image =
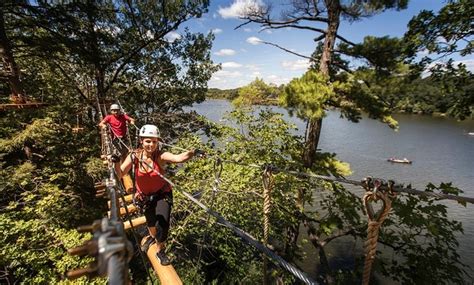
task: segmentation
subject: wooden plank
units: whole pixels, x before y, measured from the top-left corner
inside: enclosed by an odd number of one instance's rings
[[[133,201],[133,194],[129,194],[131,195],[127,195],[123,198],[125,198],[126,203],[129,203]],[[109,200],[108,203],[108,208],[110,209],[111,204]],[[122,200],[120,197],[119,201],[122,202]]]
[[[144,216],[133,219],[132,222],[133,226],[136,227],[146,224],[146,218]],[[124,224],[124,229],[127,230],[131,229],[131,226],[129,221],[125,221]]]
[[[147,256],[156,274],[160,280],[160,284],[173,285],[181,285],[183,284],[175,270],[172,265],[162,266],[160,262],[156,256],[157,252],[157,246],[154,242],[149,248],[147,252]],[[146,242],[146,237],[142,239],[141,244],[142,245]]]
[[[126,192],[127,194],[131,194],[133,191],[133,183],[131,178],[129,174],[126,174],[126,175],[122,177],[123,184]]]
[[[0,109],[1,111],[11,109],[16,109],[31,108],[35,108],[47,105],[46,103],[25,103],[21,104],[0,104]]]
[[[132,205],[127,205],[128,214],[129,213],[133,213],[138,211],[138,209],[135,205],[131,204]],[[126,215],[127,212],[125,208],[123,207],[122,206],[119,210],[119,215],[122,216]],[[108,211],[108,215],[110,218],[110,211]]]

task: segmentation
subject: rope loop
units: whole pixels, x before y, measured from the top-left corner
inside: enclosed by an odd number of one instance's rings
[[[395,196],[393,189],[395,183],[390,180],[386,182],[382,179],[368,177],[362,181],[362,185],[367,191],[363,198],[363,202],[368,219],[367,239],[365,243],[365,259],[362,285],[367,285],[369,284],[372,265],[375,258],[379,232],[380,227],[386,218],[387,218],[392,206],[392,200]],[[377,204],[380,199],[382,201],[382,205],[380,209],[374,212],[373,204]]]

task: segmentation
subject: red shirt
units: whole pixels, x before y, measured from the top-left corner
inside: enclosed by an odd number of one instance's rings
[[[151,195],[160,192],[166,193],[171,191],[171,187],[158,173],[164,176],[164,172],[157,161],[156,157],[160,154],[158,153],[155,155],[153,155],[153,168],[155,169],[143,174],[139,169],[141,153],[135,160],[135,177],[136,189],[138,193],[146,195]]]
[[[108,115],[104,118],[102,122],[107,123],[110,125],[112,131],[115,136],[121,138],[125,136],[127,132],[127,121],[130,121],[131,119],[128,115],[124,114],[120,114],[116,115]]]

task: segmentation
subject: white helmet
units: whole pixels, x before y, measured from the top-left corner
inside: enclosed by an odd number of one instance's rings
[[[144,137],[161,138],[160,133],[157,127],[154,125],[146,124],[148,125],[143,125],[140,130],[139,135],[140,137]]]
[[[120,108],[118,104],[113,104],[110,106],[110,110],[120,110]]]

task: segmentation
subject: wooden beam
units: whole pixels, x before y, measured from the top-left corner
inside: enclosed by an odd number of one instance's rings
[[[129,203],[133,201],[133,194],[129,194],[131,195],[126,195],[125,198],[126,203]],[[108,203],[108,208],[110,209],[111,204],[109,200]],[[122,202],[122,200],[120,197],[119,201]]]
[[[146,224],[146,219],[143,215],[142,217],[139,217],[132,220],[132,223],[134,227],[140,226]],[[127,230],[131,229],[131,226],[129,221],[125,221],[124,224],[124,229]]]
[[[155,242],[147,249],[147,256],[156,274],[160,280],[160,284],[173,285],[181,285],[183,284],[175,270],[172,265],[162,266],[160,262],[156,256],[157,252],[157,246]],[[146,237],[142,239],[141,243],[142,247],[146,241]]]
[[[137,212],[138,209],[137,208],[135,205],[131,204],[132,205],[127,205],[127,209],[126,211],[125,207],[121,207],[119,210],[119,215],[122,216],[126,215],[128,209],[128,213],[132,213]],[[108,215],[110,218],[110,211],[108,211]]]
[[[22,104],[0,104],[0,111],[2,111],[10,109],[17,109],[32,108],[36,108],[48,105],[49,104],[43,103],[24,103]]]

